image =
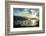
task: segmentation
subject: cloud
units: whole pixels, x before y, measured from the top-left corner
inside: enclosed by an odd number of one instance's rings
[[[25,8],[14,8],[13,11],[13,15],[16,16],[31,16],[32,12],[35,12],[36,13],[40,11],[37,9]]]

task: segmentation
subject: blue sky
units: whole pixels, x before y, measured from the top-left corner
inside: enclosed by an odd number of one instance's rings
[[[31,10],[35,11],[35,13],[38,13],[39,11],[38,7],[37,9],[33,8],[13,8],[13,16],[23,16],[31,14],[33,12]]]

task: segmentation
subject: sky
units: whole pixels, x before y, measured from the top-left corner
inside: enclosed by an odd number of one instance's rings
[[[39,13],[39,9],[37,8],[38,9],[32,8],[13,8],[13,16],[28,16],[32,14],[32,12]]]

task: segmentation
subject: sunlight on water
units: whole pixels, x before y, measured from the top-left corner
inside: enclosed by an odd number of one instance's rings
[[[32,25],[36,25],[36,20],[31,20],[32,24]]]
[[[35,21],[35,20],[32,21],[34,25]]]

